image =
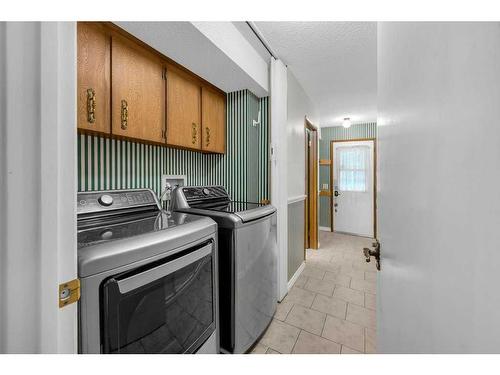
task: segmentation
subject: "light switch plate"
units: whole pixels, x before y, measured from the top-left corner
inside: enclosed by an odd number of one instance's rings
[[[161,176],[161,187],[162,195],[165,190],[167,182],[171,184],[172,188],[172,189],[178,186],[185,186],[186,182],[186,175],[165,175],[167,174]],[[168,200],[168,197],[166,193],[161,200],[164,201]]]

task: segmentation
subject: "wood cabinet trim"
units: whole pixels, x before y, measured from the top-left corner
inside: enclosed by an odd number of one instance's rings
[[[102,25],[89,23],[78,23],[77,40],[77,127],[100,134],[111,134],[111,110],[110,106],[111,80],[111,37]],[[89,122],[89,100],[92,100],[94,104],[93,108],[94,118],[93,122]],[[88,97],[88,90],[92,90],[93,94],[93,99]]]
[[[189,76],[167,66],[166,98],[167,106],[166,119],[167,117],[166,140],[166,144],[175,147],[179,147],[197,150],[201,150],[201,88],[196,81],[191,79]]]
[[[163,65],[162,60],[126,39],[119,36],[112,36],[112,60],[111,64],[112,90],[111,98],[112,124],[112,134],[124,137],[155,142],[159,143],[163,142],[163,133],[165,125],[165,119]],[[127,122],[125,127],[123,118],[125,106]]]
[[[218,153],[224,154],[226,150],[226,96],[209,89],[211,88],[202,87],[201,92],[201,100],[202,112],[201,116],[202,132],[202,151]],[[207,143],[206,136],[210,137],[210,143]],[[207,101],[210,104],[204,109]],[[210,130],[210,134],[206,133]]]

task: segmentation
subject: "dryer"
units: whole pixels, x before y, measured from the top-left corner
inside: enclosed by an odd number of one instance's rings
[[[81,284],[81,298],[79,304],[79,353],[219,353],[217,282],[217,254],[216,223],[209,218],[180,213],[172,213],[162,210],[155,194],[148,188],[127,190],[84,192],[78,193],[77,201],[78,243],[78,271]]]

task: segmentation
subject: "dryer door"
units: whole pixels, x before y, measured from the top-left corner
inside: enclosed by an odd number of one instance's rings
[[[103,327],[101,341],[103,353],[145,353],[149,354],[160,353],[188,353],[196,351],[215,330],[215,303],[213,243],[211,242],[202,246],[185,251],[149,265],[111,278],[102,284],[102,304],[101,319]]]

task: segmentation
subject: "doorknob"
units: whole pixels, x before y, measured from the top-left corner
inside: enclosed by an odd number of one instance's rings
[[[366,259],[366,263],[371,261],[371,256],[375,257],[376,262],[376,266],[377,270],[380,270],[380,244],[377,239],[376,241],[372,243],[372,247],[375,249],[363,248],[364,257],[365,255]]]

